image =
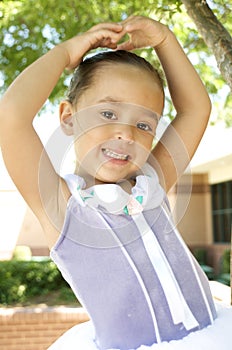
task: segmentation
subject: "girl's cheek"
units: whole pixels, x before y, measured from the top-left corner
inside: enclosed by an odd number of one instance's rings
[[[154,135],[147,135],[145,136],[141,139],[139,143],[141,144],[141,146],[148,150],[151,150],[152,145],[154,137],[152,136]]]

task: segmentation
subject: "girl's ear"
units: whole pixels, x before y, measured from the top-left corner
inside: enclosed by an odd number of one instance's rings
[[[73,118],[72,118],[74,111],[73,112],[73,107],[70,102],[66,101],[62,101],[60,104],[59,109],[59,114],[61,127],[64,133],[69,136],[72,135],[73,135]]]

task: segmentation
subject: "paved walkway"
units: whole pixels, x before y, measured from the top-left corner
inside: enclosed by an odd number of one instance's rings
[[[210,281],[210,285],[211,291],[213,296],[216,301],[227,305],[231,305],[231,291],[230,287],[216,281]]]

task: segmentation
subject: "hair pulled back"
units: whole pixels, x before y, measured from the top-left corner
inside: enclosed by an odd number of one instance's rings
[[[155,68],[147,61],[143,58],[139,56],[134,53],[122,50],[116,51],[110,51],[102,52],[87,58],[75,69],[73,76],[71,80],[70,85],[67,96],[67,100],[73,105],[77,103],[80,97],[91,85],[94,81],[95,73],[106,65],[109,64],[127,64],[143,69],[151,74],[154,78],[155,82],[159,85],[161,90],[163,91],[163,85],[162,80],[159,74]]]

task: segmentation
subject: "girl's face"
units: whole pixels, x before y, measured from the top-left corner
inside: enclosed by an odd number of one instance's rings
[[[73,127],[75,139],[75,149],[77,160],[77,164],[76,173],[85,178],[91,177],[95,179],[95,183],[100,183],[104,182],[113,183],[129,178],[144,165],[150,153],[153,139],[155,134],[159,116],[162,112],[163,106],[163,93],[152,75],[142,69],[132,66],[124,64],[116,65],[108,65],[102,69],[97,71],[95,80],[91,87],[82,94],[77,106],[77,112],[73,116]]]

